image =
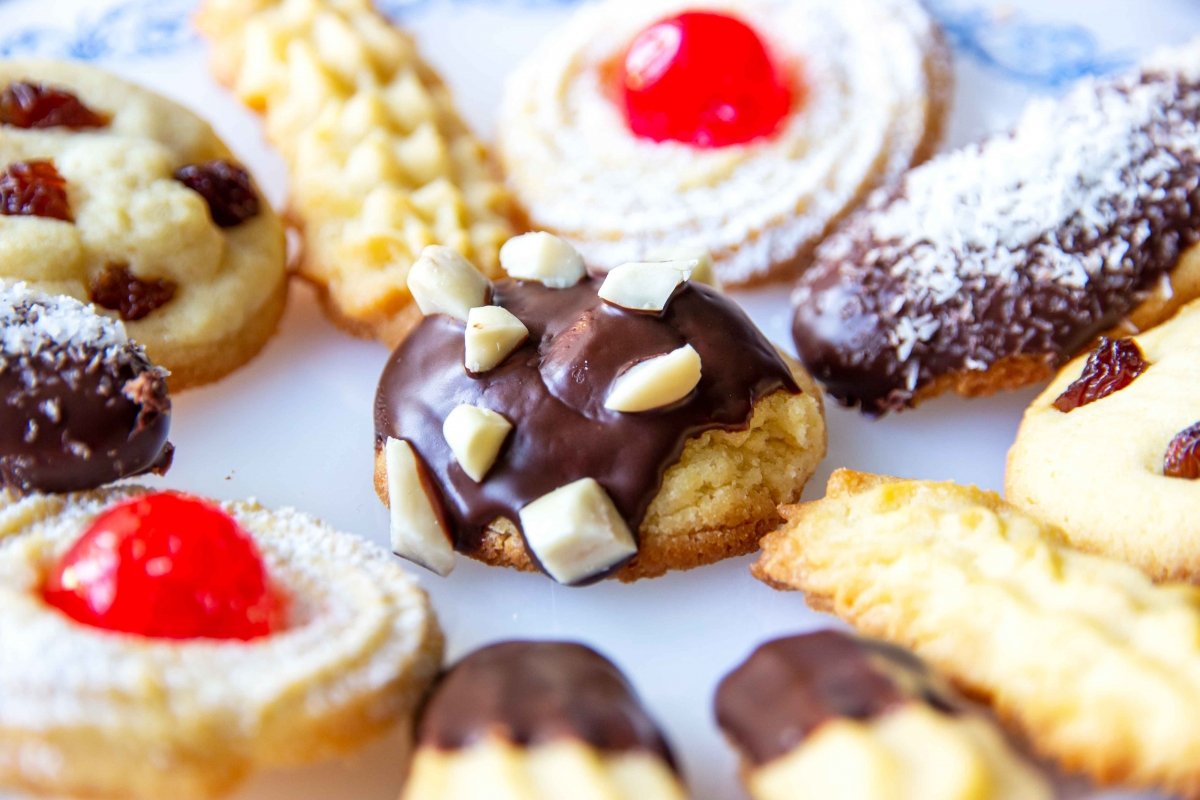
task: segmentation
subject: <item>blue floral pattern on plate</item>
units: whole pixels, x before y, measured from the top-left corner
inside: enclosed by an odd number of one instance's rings
[[[1091,30],[1079,25],[1036,22],[1017,14],[1000,18],[977,3],[929,0],[929,6],[958,52],[1012,80],[1042,88],[1056,89],[1086,75],[1108,73],[1129,64],[1129,54],[1103,52]],[[196,39],[188,21],[196,0],[123,0],[100,12],[81,14],[70,27],[41,26],[27,28],[0,36],[0,57],[37,56],[87,60],[152,57],[195,45]],[[397,18],[413,14],[434,3],[497,2],[493,0],[378,0],[383,11]],[[503,0],[517,6],[568,6],[580,0]]]

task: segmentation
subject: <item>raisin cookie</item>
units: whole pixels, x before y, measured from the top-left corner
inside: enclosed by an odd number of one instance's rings
[[[0,281],[0,442],[0,486],[20,492],[59,492],[93,489],[122,478],[152,472],[163,475],[170,466],[174,449],[167,440],[171,409],[164,370],[151,364],[142,348],[128,339],[122,323],[101,315],[71,297],[48,295],[31,289],[25,284]]]
[[[1154,788],[1191,797],[1200,796],[1200,727],[1200,590],[1185,584],[1156,585],[1131,565],[1070,549],[1062,531],[1006,503],[996,494],[954,484],[896,480],[841,470],[832,475],[826,499],[784,509],[787,525],[764,538],[755,575],[777,588],[803,590],[813,608],[832,611],[868,634],[910,648],[972,695],[990,702],[1000,717],[1016,726],[1040,753],[1055,759],[1069,772],[1083,772],[1098,783]]]
[[[5,496],[0,513],[0,786],[41,795],[138,800],[209,798],[225,793],[251,769],[304,763],[346,751],[407,719],[441,664],[442,637],[424,594],[387,553],[292,510],[270,511],[251,503],[212,504],[190,496],[128,488],[67,495]]]
[[[1069,542],[1076,547],[1129,561],[1157,580],[1200,580],[1200,303],[1191,303],[1169,322],[1135,338],[1104,340],[1094,352],[1069,364],[1027,410],[1008,460],[1006,494],[1010,502],[1063,529]]]
[[[793,800],[802,796],[830,800],[1050,800],[1056,795],[1045,775],[1025,759],[986,718],[974,711],[910,652],[882,642],[860,639],[836,631],[823,631],[766,642],[721,682],[715,698],[716,719],[742,757],[744,779],[753,800]]]
[[[204,0],[197,22],[213,44],[213,70],[247,105],[263,113],[268,138],[282,152],[291,176],[290,217],[304,235],[300,274],[319,288],[333,320],[351,332],[396,344],[420,318],[405,284],[408,270],[426,244],[452,246],[495,275],[499,245],[515,232],[517,213],[484,148],[460,118],[447,88],[418,52],[412,38],[386,21],[369,0]]]
[[[609,0],[582,8],[571,22],[545,39],[508,80],[499,123],[499,151],[517,197],[527,209],[533,225],[570,239],[594,267],[606,269],[684,247],[706,248],[714,254],[718,277],[725,284],[743,284],[793,274],[811,259],[812,250],[836,221],[874,188],[891,182],[931,154],[940,136],[952,79],[948,54],[935,23],[917,0],[757,0],[696,4],[690,0]]]
[[[491,788],[490,796],[529,800],[560,800],[564,798],[604,798],[608,800],[683,800],[687,796],[668,745],[621,672],[607,659],[583,645],[557,642],[505,642],[483,648],[467,656],[440,680],[423,710],[416,732],[416,753],[400,800],[475,800],[484,786]]]
[[[534,232],[506,242],[500,257],[511,278],[493,283],[451,250],[431,247],[413,268],[408,283],[421,308],[429,314],[390,358],[379,381],[375,410],[377,492],[391,507],[394,550],[445,575],[453,567],[455,550],[491,564],[543,570],[561,583],[581,583],[614,574],[623,580],[650,577],[750,552],[761,535],[778,524],[777,504],[795,501],[825,452],[826,434],[820,393],[800,367],[780,354],[731,300],[699,280],[710,268],[704,258],[620,266],[602,280],[588,275],[579,254],[560,238]]]
[[[876,193],[865,208],[820,247],[814,266],[800,278],[795,294],[794,338],[802,361],[838,400],[872,414],[903,409],[949,389],[970,397],[1040,381],[1110,329],[1145,330],[1200,294],[1200,39],[1190,45],[1160,54],[1134,71],[1116,78],[1084,80],[1061,100],[1039,99],[1026,110],[1013,131],[938,158],[910,172],[895,191]]]
[[[90,66],[42,61],[0,61],[0,277],[26,281],[37,288],[86,300],[124,320],[130,336],[144,345],[150,357],[170,371],[172,389],[184,388],[217,379],[255,356],[275,329],[286,301],[285,241],[282,224],[245,171],[204,121],[180,105]]]

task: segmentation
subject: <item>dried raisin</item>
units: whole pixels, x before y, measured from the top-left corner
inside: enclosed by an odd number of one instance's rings
[[[33,160],[26,162],[15,162],[9,165],[0,176],[0,214],[12,216],[35,216],[51,218],[69,222],[73,219],[66,191],[66,180],[60,175],[50,160]]]
[[[86,106],[71,92],[56,87],[16,80],[0,91],[0,123],[26,129],[64,127],[77,130],[104,127],[109,124],[109,117],[99,113]]]
[[[1089,356],[1081,376],[1068,387],[1054,402],[1054,407],[1063,412],[1068,412],[1105,397],[1128,386],[1149,366],[1136,342],[1131,339],[1111,339],[1104,337]]]
[[[1200,478],[1200,421],[1178,433],[1169,444],[1164,460],[1164,472],[1166,476],[1195,480]]]
[[[233,227],[258,215],[260,208],[260,202],[249,175],[241,166],[222,160],[215,160],[187,166],[178,169],[173,177],[201,195],[208,204],[213,221],[221,228]]]
[[[123,321],[138,321],[167,303],[174,297],[177,287],[172,281],[159,279],[147,280],[134,276],[126,264],[112,264],[105,269],[91,286],[90,298],[93,303],[107,309],[117,311]]]

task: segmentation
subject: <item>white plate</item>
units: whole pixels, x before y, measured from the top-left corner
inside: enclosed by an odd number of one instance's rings
[[[699,800],[739,798],[734,759],[712,721],[711,698],[716,682],[762,640],[833,623],[807,610],[799,595],[777,593],[749,578],[746,558],[638,584],[568,589],[539,576],[486,568],[464,559],[449,580],[422,574],[448,635],[451,660],[489,641],[515,637],[551,637],[587,641],[625,668],[669,734]],[[387,543],[387,515],[372,491],[373,398],[377,376],[388,354],[381,345],[351,339],[331,326],[317,310],[309,291],[296,286],[283,326],[258,360],[218,384],[176,397],[172,437],[178,448],[175,468],[161,484],[228,499],[254,495],[271,506],[296,506],[377,542]],[[938,0],[931,3],[956,46],[958,87],[949,145],[1009,124],[1022,102],[1034,92],[1055,92],[1083,73],[1120,68],[1156,44],[1180,42],[1200,32],[1200,6],[1190,0],[1072,0],[983,3],[978,0]],[[257,173],[276,203],[287,188],[281,162],[262,141],[256,120],[208,78],[202,45],[186,26],[192,0],[5,0],[0,6],[0,54],[86,58],[154,88],[204,113]],[[913,412],[875,422],[831,407],[829,457],[812,483],[813,494],[835,466],[1001,488],[1005,454],[1033,389],[987,400],[939,399]],[[490,135],[502,79],[516,59],[571,12],[571,0],[386,0],[381,4],[417,32],[426,53],[448,77],[470,121]],[[237,800],[393,800],[399,791],[395,746],[385,742],[347,763],[258,778],[236,795]],[[791,349],[785,286],[737,295],[768,334]]]

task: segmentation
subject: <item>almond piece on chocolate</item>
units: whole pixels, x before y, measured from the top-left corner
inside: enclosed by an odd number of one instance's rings
[[[609,410],[628,413],[644,412],[668,406],[682,399],[692,392],[700,380],[702,372],[701,360],[697,351],[690,345],[686,345],[669,353],[651,358],[636,364],[617,377],[605,401],[605,407]]]
[[[443,435],[457,461],[465,473],[477,483],[481,482],[494,463],[503,444],[513,427],[505,417],[494,411],[463,403],[452,410],[443,424]]]
[[[546,572],[558,582],[566,584],[576,583],[598,576],[619,565],[637,553],[637,546],[627,525],[603,487],[592,478],[584,478],[554,490],[522,508],[520,512],[520,521],[528,545]]]
[[[638,262],[622,264],[609,272],[598,292],[599,297],[609,303],[632,311],[660,312],[664,310],[678,287],[689,279],[690,262],[663,261],[659,262]]]
[[[501,363],[517,348],[527,340],[529,332],[526,326],[514,315],[505,308],[493,305],[472,308],[467,315],[464,346],[464,364],[467,370],[473,373],[481,373],[489,371]]]
[[[721,288],[720,283],[715,274],[714,263],[710,251],[703,247],[693,247],[681,246],[654,253],[645,260],[653,262],[673,262],[680,263],[687,272],[687,280],[708,285],[717,288]]]
[[[407,286],[423,315],[444,314],[466,322],[470,309],[488,304],[492,284],[480,271],[455,250],[444,246],[432,245],[425,248],[410,270],[407,279]]]
[[[575,248],[561,238],[545,232],[532,232],[509,239],[501,248],[499,256],[502,267],[511,277],[522,280],[537,281],[550,288],[560,289],[572,287],[584,278],[586,269],[582,258]]]
[[[430,494],[421,472],[422,468],[416,453],[408,442],[389,437],[385,445],[385,458],[390,511],[390,533],[393,552],[442,576],[448,575],[453,569],[455,561],[454,551],[447,527],[438,503]]]

